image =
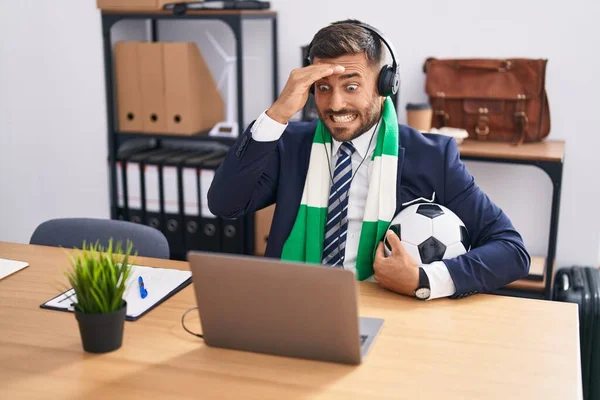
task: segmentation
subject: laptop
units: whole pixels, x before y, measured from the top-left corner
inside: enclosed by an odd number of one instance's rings
[[[370,349],[383,324],[383,319],[358,317],[356,286],[357,282],[353,272],[319,265],[287,262],[268,258],[207,252],[191,251],[188,255],[204,339],[207,345],[222,348],[348,364],[360,364]]]

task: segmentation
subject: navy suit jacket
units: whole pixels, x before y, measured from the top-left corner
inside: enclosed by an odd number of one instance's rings
[[[402,204],[421,197],[430,199],[435,191],[435,202],[450,208],[465,224],[471,236],[471,251],[458,257],[444,261],[455,284],[456,292],[452,297],[462,297],[479,292],[490,292],[527,275],[529,271],[530,257],[525,248],[521,237],[503,211],[479,188],[461,160],[455,140],[442,135],[430,134],[425,135],[407,126],[399,125],[399,138],[396,215],[402,208]],[[250,125],[231,148],[216,172],[208,194],[208,206],[213,214],[227,218],[234,218],[276,204],[265,256],[280,258],[283,246],[293,227],[303,192],[316,121],[308,122],[290,122],[280,140],[269,142],[258,142],[252,139]]]

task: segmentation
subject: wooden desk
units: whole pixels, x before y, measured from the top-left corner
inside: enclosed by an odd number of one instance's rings
[[[29,267],[0,281],[0,398],[102,399],[109,398],[145,399],[224,398],[296,398],[495,399],[582,399],[577,306],[573,304],[487,295],[476,295],[460,300],[439,299],[428,302],[403,297],[382,289],[375,283],[360,283],[360,315],[385,318],[384,327],[362,365],[352,366],[212,348],[183,330],[180,323],[182,313],[195,305],[193,287],[189,286],[136,322],[126,322],[123,347],[113,353],[94,355],[83,352],[74,314],[41,309],[39,305],[57,294],[67,260],[63,249],[0,242],[0,257],[30,262]],[[136,264],[188,269],[188,263],[138,258]],[[198,317],[189,313],[190,329],[200,331]]]
[[[562,175],[565,152],[565,142],[561,140],[546,140],[536,143],[527,143],[517,146],[508,143],[471,140],[465,140],[459,147],[461,159],[476,161],[502,163],[532,165],[541,168],[549,177],[553,185],[548,252],[546,256],[532,255],[532,261],[529,277],[512,283],[503,292],[509,293],[513,290],[546,299],[550,299],[555,260],[562,181]]]
[[[557,140],[549,140],[536,143],[527,143],[517,146],[508,143],[496,142],[488,142],[473,140],[465,140],[459,147],[461,156],[469,157],[490,158],[500,158],[504,160],[516,160],[562,162],[564,158],[565,142]]]

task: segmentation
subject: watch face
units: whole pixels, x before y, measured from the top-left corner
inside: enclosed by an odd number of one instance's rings
[[[417,298],[422,299],[428,299],[430,296],[430,289],[428,288],[420,288],[416,290],[415,294]]]

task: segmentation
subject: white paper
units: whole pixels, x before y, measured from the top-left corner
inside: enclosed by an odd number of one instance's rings
[[[165,213],[179,213],[178,191],[177,172],[176,167],[165,166],[163,169],[163,182],[165,209]]]
[[[190,216],[199,216],[198,197],[198,187],[197,170],[194,168],[183,168],[183,181],[184,207],[184,211],[185,215]]]
[[[209,189],[214,177],[215,171],[203,169],[200,172],[201,202],[201,213],[202,217],[207,218],[216,218],[215,214],[212,214],[208,206],[208,193]]]
[[[127,165],[127,181],[128,199],[128,203],[129,209],[133,209],[137,210],[141,209],[141,197],[139,164],[128,162]]]
[[[159,180],[158,167],[154,165],[145,165],[145,181],[146,203],[146,210],[150,212],[160,212]]]
[[[116,165],[117,187],[117,204],[120,208],[124,207],[123,185],[122,174],[122,166],[121,162],[117,162]]]
[[[127,303],[127,316],[133,318],[137,317],[153,306],[191,277],[191,271],[159,268],[133,265],[127,283],[127,287],[125,293],[124,298]],[[73,311],[74,309],[73,305],[77,300],[73,288],[67,291],[45,303],[46,306]],[[147,295],[145,298],[141,298],[138,280],[138,276],[142,276]]]
[[[6,259],[0,259],[0,280],[30,265],[26,262],[12,260]]]

